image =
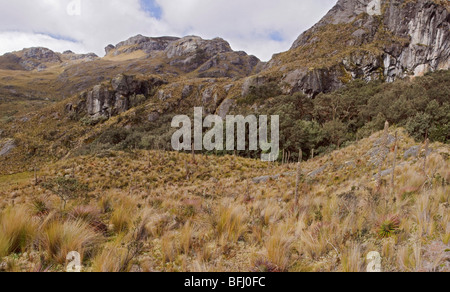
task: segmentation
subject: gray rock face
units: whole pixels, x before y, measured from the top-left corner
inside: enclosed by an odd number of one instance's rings
[[[115,46],[111,44],[110,44],[106,47],[105,48],[105,53],[108,54],[113,50],[115,49]]]
[[[257,177],[252,179],[253,183],[258,184],[262,183],[266,183],[271,180],[275,180],[274,181],[278,180],[283,177],[295,176],[294,175],[296,174],[292,172],[286,172],[284,173],[271,176],[265,176]]]
[[[165,53],[169,59],[179,57],[186,57],[195,54],[199,55],[200,54],[204,55],[205,58],[209,58],[220,53],[233,52],[229,44],[229,43],[220,38],[218,38],[211,40],[205,40],[199,37],[195,36],[189,36],[180,39],[176,41],[170,43],[165,50]]]
[[[420,146],[414,146],[410,148],[411,149],[406,150],[404,154],[404,158],[407,159],[411,157],[418,157],[419,155],[420,150]]]
[[[243,52],[237,52],[233,51],[229,43],[219,37],[212,40],[206,40],[196,36],[189,36],[181,38],[173,37],[163,37],[155,38],[138,35],[116,45],[117,46],[110,45],[105,48],[106,54],[115,56],[140,50],[148,54],[148,59],[156,58],[162,62],[154,68],[162,68],[155,73],[163,73],[163,65],[177,68],[187,73],[198,70],[198,77],[202,78],[239,77],[246,76],[262,68],[262,62],[254,56],[250,56]]]
[[[392,82],[398,78],[403,78],[409,76],[420,76],[428,72],[450,68],[450,10],[448,2],[443,1],[439,4],[432,0],[399,1],[373,0],[339,0],[333,9],[315,26],[301,35],[294,43],[291,50],[295,50],[314,45],[324,27],[336,26],[336,33],[340,33],[338,25],[351,24],[350,28],[351,38],[345,38],[345,46],[355,48],[371,46],[374,50],[363,50],[352,52],[331,68],[299,68],[285,74],[283,82],[288,85],[287,93],[304,92],[310,96],[314,96],[322,92],[329,92],[341,87],[351,80],[358,79],[369,81],[382,79],[387,82]],[[269,67],[282,64],[280,60],[274,59],[269,63]]]
[[[330,164],[327,164],[315,170],[308,174],[308,177],[313,179],[324,172]]]
[[[6,143],[3,144],[0,149],[0,156],[5,156],[7,155],[16,147],[15,144],[14,140],[7,140]]]
[[[192,94],[194,87],[191,85],[186,85],[183,87],[182,94],[182,99],[184,99],[188,97]]]
[[[284,79],[285,84],[289,84],[290,87],[287,93],[300,92],[300,91],[310,96],[314,96],[319,93],[325,93],[333,91],[339,89],[342,85],[339,79],[339,75],[336,71],[325,69],[320,69],[312,71],[303,67],[298,69],[287,74],[287,75]]]
[[[236,103],[235,100],[231,99],[225,99],[219,107],[217,111],[218,116],[219,116],[223,119],[225,119],[228,114],[233,106],[235,106]]]
[[[88,62],[91,61],[93,61],[99,58],[96,54],[92,53],[84,54],[66,53],[65,54],[69,60],[74,61],[80,60]]]
[[[25,70],[29,71],[36,70],[40,72],[46,70],[49,66],[61,64],[65,62],[67,66],[67,61],[80,61],[89,62],[98,59],[97,55],[93,53],[83,54],[76,54],[70,50],[66,51],[62,54],[56,53],[49,49],[40,47],[21,50],[23,51],[15,53],[10,53],[0,56],[0,69],[15,70]]]
[[[228,77],[232,78],[240,76],[234,72],[235,70],[244,73],[244,75],[250,75],[259,64],[261,63],[259,59],[253,56],[249,56],[244,52],[228,52],[224,53],[220,53],[206,61],[198,70],[200,74],[198,76],[204,78],[209,77],[213,78]]]
[[[214,99],[218,99],[216,94],[216,98],[214,98],[214,94],[215,86],[213,86],[205,89],[202,94],[202,101],[203,105],[208,105],[212,103]]]
[[[198,71],[198,77],[203,78],[216,78],[227,77],[231,78],[238,77],[247,76],[256,71],[261,67],[262,62],[256,57],[247,55],[245,52],[234,52],[228,42],[220,38],[216,38],[212,40],[205,40],[196,36],[189,36],[177,40],[170,43],[164,51],[164,53],[170,65],[178,68],[186,72]]]
[[[126,111],[138,104],[134,104],[139,100],[138,96],[143,96],[144,99],[148,98],[155,89],[165,83],[162,79],[156,78],[152,78],[145,80],[138,79],[134,76],[129,76],[121,74],[112,79],[110,83],[95,85],[92,90],[84,93],[80,96],[81,102],[77,107],[77,111],[84,110],[93,118],[103,117],[108,118]],[[71,106],[68,110],[71,110]]]
[[[149,114],[148,119],[149,122],[154,122],[158,120],[160,116],[161,115],[157,112],[153,112]]]

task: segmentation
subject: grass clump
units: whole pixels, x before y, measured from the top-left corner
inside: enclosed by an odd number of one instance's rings
[[[0,214],[0,256],[2,257],[13,253],[24,252],[32,243],[36,235],[37,225],[34,221],[29,212],[25,207],[19,207],[15,208],[11,208],[4,211]]]
[[[100,241],[100,236],[90,228],[88,224],[81,220],[75,221],[57,222],[59,221],[51,222],[44,232],[42,243],[44,249],[50,258],[52,260],[59,264],[64,264],[66,260],[66,256],[72,251],[75,251],[81,254],[82,258],[87,255],[91,255],[96,245]]]
[[[117,207],[113,212],[111,216],[111,223],[113,227],[114,232],[116,233],[120,233],[128,231],[131,223],[132,223],[132,213],[131,215],[130,209],[126,209],[122,207]]]
[[[217,222],[217,231],[219,236],[227,238],[229,242],[237,242],[245,234],[246,230],[246,223],[245,210],[239,206],[233,207],[223,207],[219,210],[219,214]]]
[[[123,247],[121,241],[117,241],[107,244],[103,249],[93,260],[93,268],[92,266],[94,272],[129,272],[131,268],[131,262],[128,258],[129,253],[127,249]]]

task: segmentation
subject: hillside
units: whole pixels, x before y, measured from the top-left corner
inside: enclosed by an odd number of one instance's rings
[[[449,271],[450,207],[450,174],[449,170],[450,148],[440,143],[431,144],[424,170],[424,146],[416,143],[401,129],[390,129],[390,135],[399,132],[395,185],[391,185],[391,171],[394,155],[391,143],[386,144],[390,150],[382,166],[382,186],[378,192],[375,180],[378,169],[374,164],[378,160],[381,132],[339,151],[302,163],[299,208],[295,208],[295,164],[277,165],[234,157],[195,156],[195,160],[188,154],[152,151],[112,152],[105,156],[83,156],[44,166],[37,172],[37,185],[32,172],[0,177],[2,210],[0,218],[0,255],[19,254],[5,257],[0,265],[3,270],[53,271],[62,269],[66,250],[83,250],[83,264],[86,271],[344,271],[364,271],[367,264],[365,258],[369,251],[381,252],[383,271]],[[58,195],[69,194],[65,208]]]
[[[280,84],[286,93],[302,92],[310,96],[315,96],[320,93],[333,91],[356,79],[362,79],[367,81],[380,80],[391,82],[400,78],[422,76],[426,73],[449,68],[450,46],[448,41],[450,24],[450,6],[448,1],[418,0],[411,1],[389,0],[380,0],[378,5],[370,6],[378,1],[364,0],[340,0],[332,10],[318,23],[314,27],[300,35],[289,51],[274,56],[264,73],[257,79],[281,80]]]
[[[382,269],[386,271],[450,271],[450,71],[450,1],[430,0],[339,0],[335,6],[319,23],[301,34],[289,50],[275,55],[267,64],[244,52],[234,51],[228,42],[220,38],[206,40],[196,36],[176,37],[150,37],[138,35],[105,48],[105,56],[52,51],[45,48],[30,48],[0,56],[0,271],[64,271],[67,253],[74,250],[81,253],[84,271],[366,271],[368,254],[374,250],[382,255]],[[274,115],[280,118],[280,150],[278,160],[272,163],[259,161],[263,150],[173,152],[171,122],[175,115],[193,116],[195,107],[202,107],[205,115]]]
[[[177,114],[193,115],[193,106],[204,106],[206,112],[223,112],[223,105],[218,107],[219,99],[214,104],[215,99],[226,91],[227,79],[218,79],[213,85],[209,80],[199,79],[189,80],[181,93],[166,93],[167,88],[175,89],[172,84],[165,85],[159,75],[133,77],[120,75],[111,81],[103,83],[96,90],[92,89],[76,97],[59,102],[52,106],[8,120],[0,126],[0,154],[1,174],[19,173],[33,168],[35,164],[53,162],[63,158],[83,154],[96,154],[111,150],[171,150],[171,139],[174,129],[170,127],[173,116]],[[448,143],[450,139],[450,71],[441,71],[411,80],[399,80],[393,83],[372,82],[368,84],[357,81],[334,93],[320,95],[313,99],[299,93],[292,96],[279,94],[274,87],[264,86],[252,89],[251,94],[228,103],[225,114],[259,115],[263,114],[280,115],[280,146],[282,151],[290,154],[292,160],[297,159],[298,148],[303,148],[305,158],[313,151],[319,156],[383,129],[386,119],[392,124],[406,128],[409,134],[419,141],[424,141],[426,134],[433,141]],[[254,158],[260,156],[259,152],[239,151],[237,155]],[[121,100],[116,101],[117,91],[121,92]],[[224,151],[216,154],[222,155],[234,153]],[[125,86],[127,79],[131,85]],[[279,158],[280,163],[283,156],[282,152]]]

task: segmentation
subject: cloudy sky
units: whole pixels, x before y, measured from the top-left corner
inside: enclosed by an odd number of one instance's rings
[[[174,36],[197,35],[209,39],[216,37],[227,39],[235,50],[243,50],[266,61],[275,53],[287,50],[300,33],[312,26],[338,1],[336,0],[160,0],[0,0],[0,54],[28,47],[39,46],[47,47],[60,52],[69,49],[78,53],[94,52],[100,56],[104,56],[104,47],[109,44],[115,44],[134,35],[158,36],[169,35]]]

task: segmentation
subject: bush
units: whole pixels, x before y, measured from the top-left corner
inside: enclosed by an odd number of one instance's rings
[[[62,177],[58,177],[51,180],[43,184],[43,187],[51,191],[60,198],[63,202],[63,210],[69,200],[75,199],[86,193],[89,189],[87,185],[80,183],[77,179],[73,178]]]
[[[99,138],[95,141],[102,144],[106,144],[117,145],[124,141],[130,134],[130,130],[125,129],[121,128],[110,128],[101,134]]]

